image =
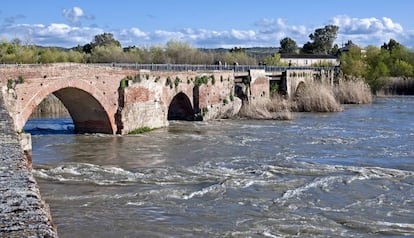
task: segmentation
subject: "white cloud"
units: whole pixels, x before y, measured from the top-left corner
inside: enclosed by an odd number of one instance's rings
[[[69,21],[74,24],[78,24],[80,20],[84,15],[84,14],[83,10],[79,7],[76,7],[76,6],[69,9],[63,9],[62,13],[65,18]]]
[[[197,28],[186,28],[175,31],[160,29],[152,31],[144,31],[137,27],[113,30],[97,27],[85,27],[77,25],[58,23],[52,23],[47,25],[39,24],[6,24],[0,27],[0,37],[11,39],[17,37],[23,40],[28,39],[34,44],[70,47],[81,45],[91,42],[94,36],[106,32],[112,32],[115,38],[119,40],[124,47],[134,45],[139,46],[164,45],[170,40],[177,40],[189,43],[195,47],[211,48],[222,47],[236,47],[267,46],[278,47],[281,39],[285,37],[289,37],[295,40],[299,47],[310,40],[308,36],[317,28],[325,26],[312,27],[305,25],[289,25],[287,21],[277,17],[277,19],[264,19],[257,21],[253,27],[245,29],[238,29],[220,30]],[[407,31],[398,23],[389,18],[384,17],[380,19],[374,18],[353,18],[341,15],[333,17],[328,24],[334,24],[340,26],[336,43],[340,44],[350,40],[361,46],[374,45],[379,46],[388,41],[392,38],[409,47],[414,47],[414,31]],[[82,10],[73,8],[65,12],[69,15],[74,22],[85,16]]]
[[[82,45],[92,41],[93,37],[98,34],[102,34],[104,32],[101,28],[79,27],[75,27],[60,23],[53,23],[49,25],[37,24],[19,24],[11,26],[1,26],[0,28],[1,36],[10,39],[17,37],[21,39],[28,40],[30,44],[35,44],[47,46],[54,46],[71,47],[75,46],[79,44]]]
[[[131,28],[130,31],[130,33],[134,36],[138,38],[141,38],[148,39],[148,34],[142,31],[138,28]]]
[[[252,30],[245,31],[232,29],[230,32],[230,36],[233,38],[240,40],[245,40],[249,41],[250,40],[254,40],[256,35],[256,33]]]
[[[332,24],[339,26],[338,39],[340,41],[346,41],[351,40],[355,43],[363,46],[370,45],[374,45],[378,46],[385,42],[388,42],[390,38],[400,41],[404,44],[408,44],[409,47],[414,45],[414,40],[412,36],[407,35],[403,28],[400,24],[395,22],[391,18],[383,17],[380,19],[374,17],[368,18],[352,18],[348,16],[344,15],[339,16],[335,16],[331,21],[331,25]]]

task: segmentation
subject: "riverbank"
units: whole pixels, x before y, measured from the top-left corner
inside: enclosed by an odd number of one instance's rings
[[[5,108],[3,99],[0,93],[0,182],[0,237],[58,237],[56,228],[53,224],[48,206],[42,199],[39,190],[37,183],[32,174],[32,165],[30,160],[25,156],[19,141],[19,137],[15,131],[10,116]]]

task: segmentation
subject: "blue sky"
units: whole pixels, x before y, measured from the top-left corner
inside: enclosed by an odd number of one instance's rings
[[[163,45],[171,39],[189,43],[194,47],[213,48],[222,47],[227,48],[236,47],[267,46],[278,47],[281,39],[287,37],[294,39],[300,47],[310,40],[308,36],[316,29],[332,23],[340,27],[335,44],[340,45],[350,40],[363,47],[370,45],[379,46],[393,38],[409,48],[414,48],[414,0],[395,0],[391,1],[363,0],[330,1],[320,0],[286,0],[282,1],[274,0],[211,0],[205,1],[191,0],[120,0],[116,1],[68,0],[18,0],[0,4],[0,38],[8,41],[18,37],[24,43],[51,46],[71,47],[91,42],[94,36],[106,32],[113,33],[123,46],[132,46],[149,47],[155,45]]]

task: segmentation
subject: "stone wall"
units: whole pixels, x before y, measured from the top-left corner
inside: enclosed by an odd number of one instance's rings
[[[250,70],[250,79],[251,77],[250,86],[250,92],[251,94],[249,100],[251,101],[264,99],[268,99],[270,98],[270,94],[269,92],[270,90],[269,77],[266,76],[266,74],[265,70]]]
[[[57,237],[56,227],[53,225],[49,209],[46,203],[41,198],[38,186],[31,172],[31,162],[29,158],[25,157],[23,150],[19,142],[19,138],[14,129],[13,122],[6,109],[2,95],[0,95],[0,190],[0,237]]]
[[[200,72],[195,71],[183,72],[158,72],[142,70],[125,83],[126,87],[124,91],[123,100],[125,104],[122,108],[122,135],[138,128],[145,127],[155,128],[168,126],[168,122],[167,118],[169,107],[175,96],[181,93],[186,95],[195,113],[198,111],[204,120],[208,120],[226,117],[230,114],[236,113],[240,107],[239,103],[234,95],[234,73],[231,71],[222,71]],[[194,88],[198,85],[198,90]]]

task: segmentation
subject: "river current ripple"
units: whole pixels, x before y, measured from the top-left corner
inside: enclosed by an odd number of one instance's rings
[[[26,130],[32,129],[34,173],[39,183],[43,199],[48,203],[60,237],[395,237],[414,236],[414,97],[376,98],[373,104],[347,106],[345,111],[337,113],[297,113],[293,121],[226,120],[207,122],[171,122],[170,127],[156,130],[142,135],[114,136],[96,134],[78,135],[63,133],[35,133],[44,131],[45,126],[57,131],[70,128],[70,123],[64,118],[54,122],[47,120],[36,120],[28,122]]]

